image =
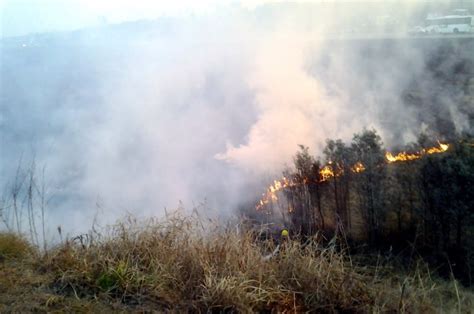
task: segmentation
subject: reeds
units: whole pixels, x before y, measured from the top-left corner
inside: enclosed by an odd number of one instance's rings
[[[314,238],[302,243],[296,239],[282,242],[279,254],[270,259],[262,258],[277,245],[271,241],[258,241],[258,231],[239,228],[228,228],[201,224],[197,219],[173,216],[162,222],[153,220],[142,222],[130,219],[111,227],[102,234],[87,235],[70,239],[53,249],[49,250],[37,264],[42,272],[51,274],[51,287],[56,293],[80,299],[112,304],[119,303],[128,309],[192,311],[228,311],[247,312],[254,311],[287,312],[315,311],[320,312],[383,312],[387,311],[416,312],[448,310],[467,312],[473,306],[472,295],[464,290],[458,292],[457,285],[432,279],[428,271],[421,267],[410,273],[398,273],[389,268],[376,270],[352,263],[348,255],[337,249],[335,245],[321,246]]]

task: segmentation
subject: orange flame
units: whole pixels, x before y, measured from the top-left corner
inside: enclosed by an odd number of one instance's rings
[[[439,147],[433,147],[425,149],[422,149],[422,150],[418,152],[412,153],[401,152],[396,155],[391,154],[393,153],[387,152],[385,155],[387,162],[390,163],[402,161],[409,161],[418,159],[422,157],[423,155],[430,154],[442,153],[447,151],[449,147],[449,144],[443,144],[439,142]]]
[[[354,173],[359,173],[365,171],[366,168],[365,167],[361,162],[357,162],[351,169]]]
[[[262,194],[262,198],[259,202],[256,207],[257,209],[258,210],[262,208],[271,202],[274,202],[278,200],[277,193],[279,191],[285,188],[292,186],[294,186],[294,184],[285,177],[284,177],[280,180],[274,180],[273,184],[269,186],[266,192]]]
[[[303,178],[302,182],[296,182],[283,176],[282,180],[274,180],[273,184],[269,186],[256,206],[256,210],[260,210],[269,204],[277,201],[278,199],[277,193],[282,190],[290,187],[305,186],[312,182],[307,178]],[[438,142],[439,146],[420,150],[422,151],[413,153],[401,152],[395,155],[387,151],[385,155],[387,163],[401,162],[415,160],[420,158],[424,155],[442,153],[446,152],[449,148],[449,144],[445,144]],[[330,162],[319,170],[319,183],[327,181],[332,178],[342,174],[344,170],[340,169],[335,174]],[[366,170],[365,166],[361,162],[357,162],[351,167],[351,171],[355,173],[360,173]]]
[[[392,153],[388,152],[386,152],[385,156],[389,164],[390,163],[391,163],[399,161],[408,161],[418,159],[422,156],[421,155],[417,153],[413,154],[405,153],[407,152],[402,152],[394,156]]]
[[[442,153],[448,150],[449,146],[449,144],[443,144],[439,142],[439,147],[435,147],[429,148],[425,150],[426,154],[429,154]]]
[[[321,181],[326,181],[333,177],[334,177],[334,173],[330,166],[326,165],[319,171],[319,173],[321,177]]]
[[[278,192],[286,188],[292,187],[305,186],[312,182],[309,178],[303,178],[301,182],[290,180],[284,176],[281,180],[274,180],[273,184],[268,187],[265,193],[263,193],[261,199],[256,206],[256,210],[261,210],[264,206],[269,204],[278,200],[277,192]],[[335,174],[331,166],[331,161],[330,163],[319,170],[319,182],[323,182],[327,181],[335,176],[341,175],[343,171],[341,170]],[[362,172],[366,168],[359,162],[352,169],[353,172]]]

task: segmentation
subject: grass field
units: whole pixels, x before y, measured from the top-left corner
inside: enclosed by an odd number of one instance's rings
[[[333,244],[322,246],[315,240],[302,244],[294,238],[284,241],[279,255],[267,260],[262,257],[276,246],[272,241],[260,242],[257,232],[233,226],[225,227],[210,223],[203,225],[196,219],[174,216],[162,221],[138,221],[130,219],[102,231],[66,240],[45,252],[41,252],[19,236],[6,233],[0,234],[0,312],[152,312],[156,311],[201,312],[302,312],[307,311],[333,313],[338,312],[455,312],[470,313],[474,307],[474,294],[454,281],[445,281],[436,278],[421,264],[410,271],[398,270],[386,263],[370,266],[354,262],[358,259],[342,252]]]

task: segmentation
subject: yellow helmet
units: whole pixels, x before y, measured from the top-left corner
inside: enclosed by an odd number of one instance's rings
[[[287,229],[283,229],[281,233],[282,238],[283,237],[287,237],[289,234],[288,230]]]

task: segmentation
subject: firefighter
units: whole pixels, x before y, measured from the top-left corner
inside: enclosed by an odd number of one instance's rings
[[[275,257],[280,254],[281,250],[284,250],[285,246],[285,244],[289,239],[289,233],[288,229],[284,228],[283,228],[280,234],[279,241],[279,242],[277,246],[274,251],[266,256],[264,256],[262,260],[267,261]]]
[[[279,244],[279,251],[281,251],[285,249],[289,240],[289,230],[285,228],[283,230],[282,228]]]

